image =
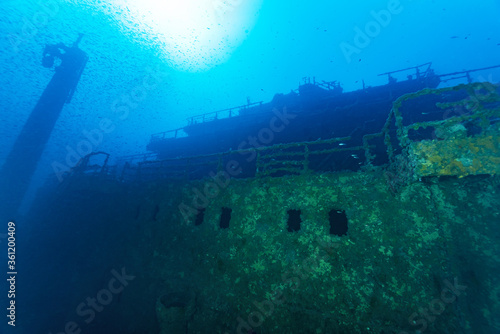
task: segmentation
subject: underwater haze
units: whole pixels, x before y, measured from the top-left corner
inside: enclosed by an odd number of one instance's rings
[[[497,65],[500,48],[498,35],[500,3],[492,0],[478,3],[435,1],[400,1],[396,11],[361,47],[356,47],[356,29],[364,30],[367,24],[375,20],[371,12],[387,11],[388,1],[359,1],[346,4],[319,1],[312,4],[299,1],[287,3],[256,1],[240,6],[241,1],[227,1],[227,5],[219,6],[217,1],[188,1],[181,5],[167,2],[162,9],[161,1],[144,1],[142,6],[130,1],[3,1],[0,22],[3,34],[1,70],[2,90],[2,146],[0,158],[5,157],[53,72],[40,66],[42,52],[46,44],[73,43],[80,32],[84,34],[80,47],[88,53],[89,60],[72,101],[61,114],[46,150],[43,165],[65,158],[67,145],[74,147],[85,137],[81,131],[94,129],[101,118],[113,119],[112,102],[131,92],[152,69],[166,78],[132,110],[125,121],[117,121],[116,129],[105,137],[96,149],[119,155],[143,152],[150,134],[184,126],[187,117],[243,104],[247,102],[268,101],[277,93],[286,93],[296,88],[304,77],[315,77],[319,80],[339,80],[346,90],[360,89],[362,79],[369,85],[383,84],[386,79],[377,74],[432,61],[435,69],[441,73]],[[343,50],[343,42],[351,46]]]
[[[499,283],[500,159],[500,0],[468,1],[432,0],[315,1],[225,0],[2,0],[0,6],[0,247],[2,268],[0,333],[125,333],[500,333],[500,287]]]

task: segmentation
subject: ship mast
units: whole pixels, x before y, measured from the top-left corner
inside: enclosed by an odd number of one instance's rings
[[[77,47],[84,34],[80,34],[78,38],[70,48],[61,43],[46,46],[43,54],[42,65],[47,68],[55,68],[55,73],[30,115],[21,132],[17,138],[0,171],[0,218],[11,220],[15,218],[25,194],[29,186],[39,160],[44,150],[56,122],[65,104],[70,102],[77,85],[88,59],[87,54]],[[60,59],[60,64],[55,65],[56,59]]]

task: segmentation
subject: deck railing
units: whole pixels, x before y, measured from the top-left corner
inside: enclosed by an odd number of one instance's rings
[[[253,107],[260,106],[264,103],[260,100],[259,102],[251,103],[244,105],[228,108],[212,112],[202,114],[198,115],[188,118],[188,125],[192,125],[212,121],[219,119],[230,118],[234,116],[238,116],[240,111],[248,109]]]
[[[240,178],[251,177],[262,177],[305,174],[311,172],[324,172],[348,170],[358,170],[376,165],[381,166],[385,164],[392,168],[402,161],[395,158],[405,157],[410,145],[415,142],[425,140],[438,142],[445,139],[438,131],[445,133],[456,131],[457,126],[463,133],[464,125],[471,124],[483,132],[500,121],[500,97],[498,93],[499,86],[488,83],[474,83],[439,89],[425,89],[419,92],[405,95],[395,101],[381,132],[363,135],[361,144],[349,137],[303,142],[280,144],[250,149],[230,151],[221,153],[174,159],[156,160],[153,155],[139,155],[126,157],[120,161],[126,161],[120,172],[106,166],[107,160],[102,168],[97,168],[95,172],[101,175],[115,173],[115,177],[123,181],[152,181],[160,179],[174,179],[189,180],[207,178],[218,172],[223,171],[232,160],[238,162],[242,170],[240,174],[231,174],[232,177]],[[428,121],[412,122],[404,119],[405,116],[411,120],[411,108],[406,110],[406,101],[422,98],[429,98],[436,95],[447,96],[446,103],[425,104],[429,109],[421,110],[418,103],[410,104],[422,114],[432,114]],[[83,159],[77,171],[82,172],[85,166],[89,170],[88,159]],[[454,100],[449,97],[451,93],[458,93]],[[396,177],[401,177],[401,169],[392,173],[399,173]],[[449,114],[458,110],[458,116]],[[406,161],[408,167],[413,163]]]
[[[134,165],[128,164],[124,166],[120,178],[124,181],[149,181],[161,179],[177,179],[190,180],[208,177],[210,172],[216,173],[225,169],[229,161],[240,161],[243,171],[238,175],[231,175],[236,178],[253,177],[278,176],[293,174],[303,174],[310,171],[323,172],[332,170],[331,165],[323,163],[335,154],[340,154],[346,159],[350,159],[356,163],[355,167],[359,168],[372,162],[370,151],[374,146],[368,144],[368,138],[362,146],[348,146],[351,138],[345,137],[307,142],[289,143],[251,149],[230,151],[222,153],[190,157],[140,162]],[[245,160],[251,153],[255,158],[251,161]]]

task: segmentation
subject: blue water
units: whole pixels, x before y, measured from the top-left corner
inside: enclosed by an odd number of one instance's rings
[[[39,163],[21,211],[27,212],[36,191],[48,178],[57,180],[54,162],[72,168],[75,162],[68,159],[68,152],[78,150],[80,143],[88,138],[85,134],[100,128],[103,119],[112,122],[112,130],[104,132],[92,146],[92,151],[105,151],[114,159],[120,156],[145,152],[151,134],[185,126],[187,117],[257,101],[270,101],[276,93],[287,93],[298,87],[305,77],[340,82],[345,92],[360,89],[364,83],[368,86],[386,84],[386,77],[376,74],[431,62],[434,70],[440,74],[500,64],[500,0],[468,1],[433,0],[369,1],[281,1],[257,0],[249,4],[242,1],[186,0],[187,6],[171,2],[161,6],[150,0],[143,7],[131,0],[105,2],[98,0],[3,0],[0,4],[0,166],[4,162],[23,126],[55,71],[41,66],[43,48],[48,44],[63,43],[70,46],[81,32],[84,36],[78,47],[89,55],[89,59],[72,100],[62,111]],[[500,69],[472,74],[474,80],[499,82]],[[126,96],[137,96],[136,100],[125,115],[116,111],[116,101],[121,101]],[[145,89],[145,79],[154,84]]]
[[[41,54],[46,44],[64,43],[70,45],[81,32],[85,34],[80,46],[90,57],[72,102],[66,106],[56,126],[39,169],[38,178],[50,173],[50,162],[65,160],[67,146],[74,148],[84,137],[82,131],[96,129],[101,118],[109,118],[116,122],[116,129],[105,136],[96,149],[108,152],[114,156],[144,152],[150,134],[184,126],[186,117],[247,103],[247,99],[253,102],[271,100],[275,93],[285,93],[297,88],[303,77],[314,77],[318,80],[339,80],[346,91],[361,89],[363,79],[368,86],[385,83],[385,77],[377,77],[378,73],[414,66],[430,61],[438,74],[498,64],[500,50],[499,26],[500,1],[483,1],[479,3],[436,1],[400,1],[390,18],[383,18],[382,25],[358,48],[355,43],[356,29],[363,30],[375,21],[373,14],[387,11],[390,1],[358,2],[354,4],[338,4],[322,0],[309,5],[300,1],[284,2],[257,1],[251,13],[253,25],[233,21],[231,15],[242,15],[237,0],[221,14],[217,14],[216,5],[206,2],[206,29],[214,29],[227,22],[211,42],[212,53],[202,48],[203,56],[210,60],[198,59],[193,34],[184,39],[170,36],[166,32],[140,27],[141,17],[120,15],[118,11],[97,1],[10,1],[1,3],[0,24],[2,34],[0,92],[2,126],[1,131],[0,161],[5,157],[53,72],[40,66]],[[148,73],[146,68],[153,68],[164,73],[165,80],[144,98],[125,120],[117,120],[111,109],[113,101],[132,91]],[[193,53],[187,60],[173,56],[176,44]],[[498,80],[498,70],[481,74]],[[342,50],[343,42],[353,46],[356,52]],[[167,21],[178,14],[166,12],[162,17]]]

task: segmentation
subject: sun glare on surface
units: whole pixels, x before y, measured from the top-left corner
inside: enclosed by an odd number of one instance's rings
[[[175,67],[181,70],[192,71],[203,71],[211,68],[226,61],[231,54],[244,40],[255,24],[262,0],[245,1],[241,0],[163,0],[112,0],[112,8],[108,12],[120,20],[123,26],[127,29],[146,36],[148,43],[156,43],[163,52],[167,60]]]

